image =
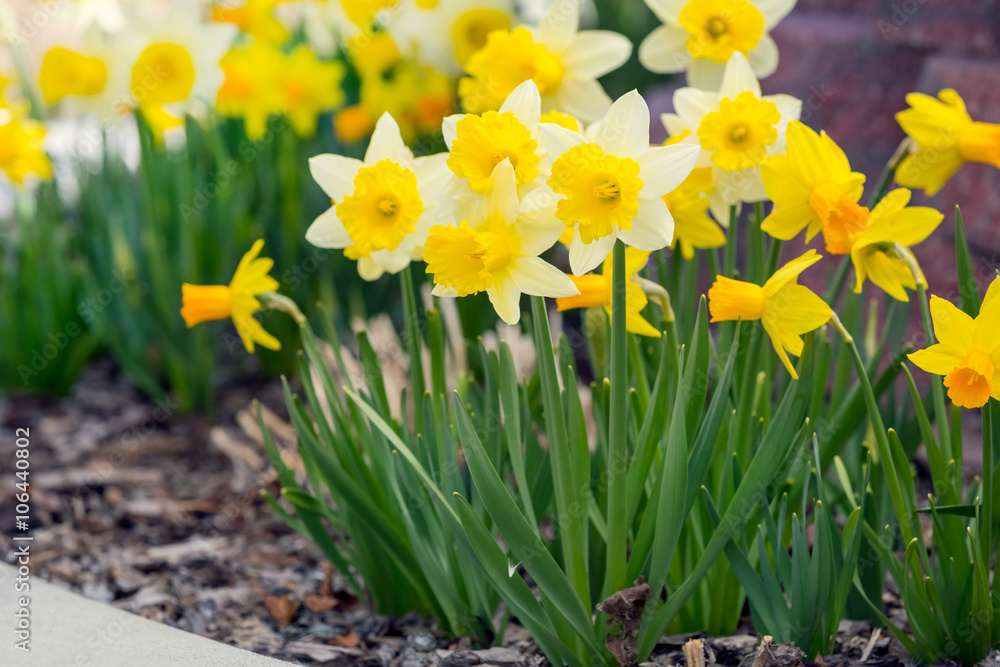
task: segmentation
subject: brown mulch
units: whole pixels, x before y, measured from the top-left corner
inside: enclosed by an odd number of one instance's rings
[[[279,492],[249,406],[255,397],[265,406],[267,422],[294,466],[294,433],[287,421],[278,383],[223,386],[216,416],[178,415],[173,404],[150,402],[117,375],[110,363],[98,362],[87,369],[70,396],[59,400],[28,398],[0,399],[0,434],[26,427],[31,429],[30,481],[34,574],[91,598],[166,624],[268,656],[303,665],[397,667],[490,665],[530,667],[546,662],[523,629],[511,622],[502,649],[473,646],[468,639],[449,640],[438,635],[429,621],[412,615],[395,619],[374,614],[345,590],[341,579],[311,542],[285,526],[260,499],[260,489]],[[873,629],[866,623],[843,622],[835,657],[813,663],[781,646],[762,645],[747,621],[736,636],[712,639],[697,635],[663,637],[649,665],[776,667],[903,664],[907,656],[884,633],[872,642]],[[0,496],[0,512],[7,537],[12,534],[14,498],[6,492]],[[0,437],[0,461],[13,461],[13,439]]]

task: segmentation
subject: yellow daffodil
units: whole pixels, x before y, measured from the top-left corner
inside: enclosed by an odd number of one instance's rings
[[[290,120],[293,128],[300,137],[310,137],[315,134],[319,115],[343,104],[346,99],[341,84],[345,74],[345,68],[341,62],[321,62],[308,46],[303,45],[296,48],[286,57],[276,81],[280,93],[282,108]]]
[[[250,35],[259,41],[277,45],[285,43],[291,35],[288,30],[275,15],[274,10],[276,6],[287,0],[245,0],[242,4],[234,3],[230,0],[216,2],[212,9],[212,19],[217,22],[230,23],[236,26],[244,33]]]
[[[639,60],[646,69],[659,73],[672,73],[686,71],[689,85],[706,90],[716,89],[723,76],[723,66],[736,52],[746,57],[758,77],[765,78],[775,71],[778,61],[778,49],[769,32],[790,12],[796,0],[644,0],[663,25],[652,30],[639,47]]]
[[[142,110],[156,132],[160,134],[170,127],[182,124],[182,115],[198,103],[214,100],[223,79],[220,61],[231,45],[237,30],[234,25],[201,21],[200,5],[194,0],[173,0],[158,11],[152,11],[134,24],[142,45],[131,67],[129,88],[132,104]]]
[[[356,245],[355,256],[367,256],[384,271],[396,273],[421,256],[428,230],[434,221],[433,204],[437,199],[445,173],[444,162],[446,154],[415,158],[403,142],[398,124],[386,113],[378,122],[363,161],[334,154],[319,155],[310,159],[310,167],[313,177],[331,199],[333,206],[316,220],[307,231],[306,239],[314,245],[327,248],[349,248]]]
[[[678,137],[678,142],[698,145],[702,149],[697,166],[712,168],[713,191],[710,198],[712,213],[721,224],[728,226],[731,206],[766,199],[760,168],[766,156],[784,153],[786,127],[790,121],[799,119],[802,101],[788,95],[762,95],[760,85],[747,58],[739,52],[733,54],[725,65],[724,75],[718,90],[706,91],[691,87],[678,89],[674,95],[675,113],[663,114],[661,118],[671,137]]]
[[[660,337],[661,333],[641,315],[648,302],[648,297],[640,285],[635,279],[636,273],[646,265],[650,253],[626,247],[625,260],[625,271],[628,279],[626,285],[626,330],[636,334],[651,337]],[[604,262],[601,274],[592,273],[581,276],[569,276],[579,291],[580,295],[557,298],[556,303],[559,311],[592,307],[604,307],[610,318],[612,314],[612,259],[610,255]]]
[[[258,240],[241,260],[229,285],[198,286],[185,283],[182,287],[182,305],[181,314],[188,328],[203,322],[231,318],[248,352],[254,353],[255,343],[272,350],[280,349],[280,342],[265,330],[253,315],[264,308],[257,297],[263,292],[272,292],[278,288],[278,282],[268,274],[273,265],[273,259],[257,258],[264,244],[264,240]]]
[[[423,258],[427,265],[426,272],[433,276],[435,295],[446,297],[465,296],[485,291],[501,319],[510,324],[516,324],[520,317],[519,301],[522,293],[555,298],[578,294],[577,288],[564,273],[537,257],[556,242],[563,228],[549,210],[532,208],[530,201],[519,202],[515,171],[509,160],[504,160],[495,169],[484,196],[470,195],[461,197],[456,210],[454,224],[432,226],[427,238]]]
[[[787,355],[801,356],[804,343],[801,336],[825,324],[832,316],[831,308],[819,297],[805,286],[797,284],[797,278],[804,270],[821,259],[814,249],[809,251],[780,268],[763,286],[718,276],[708,293],[711,322],[731,320],[761,320],[763,325],[783,363],[793,378],[798,379],[797,374]]]
[[[266,133],[268,117],[281,111],[281,98],[276,84],[279,70],[283,67],[284,56],[274,47],[262,42],[254,42],[250,47],[232,50],[221,59],[225,79],[217,94],[217,109],[223,115],[243,118],[247,135],[251,140],[258,140]]]
[[[1000,278],[994,278],[982,303],[979,315],[974,319],[951,303],[936,296],[931,296],[930,307],[937,344],[909,355],[909,359],[923,370],[944,377],[943,382],[953,403],[960,407],[975,408],[982,407],[992,398],[1000,401],[1000,337],[996,336],[1000,328]]]
[[[830,252],[843,253],[849,251],[836,245],[839,238],[864,230],[869,211],[857,203],[862,195],[865,175],[852,171],[846,155],[825,132],[817,133],[798,121],[788,123],[787,134],[787,153],[766,157],[760,169],[767,196],[774,202],[774,209],[762,222],[762,229],[777,239],[790,240],[806,228],[806,241],[811,240],[818,232],[823,231]]]
[[[693,168],[701,149],[689,144],[649,147],[649,112],[645,102],[635,90],[615,102],[600,123],[588,129],[586,135],[552,124],[542,124],[542,136],[549,154],[560,156],[553,162],[545,190],[535,191],[557,195],[556,217],[567,227],[575,229],[570,249],[570,265],[574,274],[580,276],[593,269],[606,258],[618,237],[627,245],[646,251],[655,251],[671,244],[674,232],[673,218],[662,197],[681,184]]]
[[[395,9],[401,0],[340,0],[340,3],[349,20],[357,26],[363,29],[367,29],[374,23],[380,11],[390,9]]]
[[[489,34],[496,30],[507,31],[511,30],[515,7],[511,0],[437,0],[429,2],[402,2],[395,12],[387,13],[387,21],[383,27],[401,47],[403,51],[451,76],[462,75],[462,67],[472,55],[484,47]]]
[[[363,33],[354,37],[348,41],[347,54],[350,61],[362,77],[377,75],[380,76],[389,70],[402,60],[402,56],[397,45],[391,36],[385,32],[377,32],[372,34]]]
[[[468,76],[460,81],[459,93],[464,111],[473,113],[496,110],[518,85],[529,79],[533,79],[542,97],[542,107],[545,111],[558,110],[589,122],[601,118],[611,105],[611,101],[598,82],[598,78],[616,69],[627,61],[631,52],[631,44],[623,35],[609,31],[578,31],[579,15],[579,0],[563,0],[552,4],[536,28],[518,27],[512,31],[496,30],[489,33],[484,47],[469,58],[464,67]]]
[[[896,178],[901,185],[924,189],[928,195],[934,195],[966,161],[980,162],[1000,167],[1000,125],[973,121],[967,111],[964,102],[957,92],[951,89],[940,91],[937,99],[921,93],[910,93],[905,99],[911,107],[896,114],[896,118],[903,130],[911,137],[918,147],[917,151],[904,159],[897,169]]]
[[[855,292],[860,293],[866,277],[896,299],[902,301],[908,301],[907,288],[916,289],[916,277],[911,266],[917,266],[908,248],[925,240],[941,223],[943,215],[930,207],[907,207],[911,194],[909,190],[901,188],[888,193],[871,212],[865,230],[844,240],[850,243],[850,252],[857,276]],[[903,253],[908,254],[904,260]]]
[[[0,170],[4,171],[12,182],[22,186],[30,176],[44,180],[52,178],[52,170],[50,161],[43,149],[43,143],[46,133],[45,125],[26,117],[26,110],[19,106],[10,108],[0,108]]]
[[[674,240],[671,247],[680,246],[682,256],[688,260],[693,258],[695,249],[708,249],[725,246],[726,237],[719,225],[708,215],[709,197],[712,192],[712,170],[708,168],[696,168],[679,186],[662,197],[674,220]]]

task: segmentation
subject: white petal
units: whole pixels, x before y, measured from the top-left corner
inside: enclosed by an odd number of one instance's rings
[[[655,15],[663,22],[677,23],[682,10],[688,4],[689,0],[645,0],[646,4]]]
[[[687,87],[676,90],[673,97],[674,111],[690,125],[692,130],[696,130],[704,116],[719,109],[721,96],[716,91],[706,91],[691,87]]]
[[[799,120],[801,115],[802,101],[799,99],[787,94],[778,94],[774,95],[764,96],[764,100],[769,101],[775,104],[781,116],[781,120],[778,127],[779,133],[783,137],[785,128],[789,120]]]
[[[487,216],[491,218],[495,216],[504,221],[510,223],[514,222],[518,216],[520,206],[518,197],[515,172],[510,160],[506,158],[493,169],[485,195]]]
[[[734,52],[726,64],[719,92],[722,98],[735,99],[741,92],[750,91],[756,97],[760,98],[761,94],[760,84],[746,56],[739,52]]]
[[[522,212],[517,224],[515,231],[520,241],[520,253],[525,256],[537,256],[549,249],[556,243],[566,227],[562,221],[555,217],[555,207],[550,207],[536,211],[527,213]]]
[[[432,295],[445,298],[457,298],[458,296],[457,291],[452,287],[439,284],[435,284],[432,290]]]
[[[408,164],[413,157],[412,153],[406,146],[401,136],[399,127],[394,118],[386,111],[377,123],[365,155],[365,164],[370,165],[385,159],[404,165]]]
[[[354,188],[353,182],[362,164],[359,160],[329,153],[310,158],[309,165],[312,176],[330,198],[336,202],[342,201],[345,196],[353,192]]]
[[[683,118],[676,114],[670,113],[662,113],[661,120],[670,137],[677,136],[683,134],[685,130],[689,130],[694,131]]]
[[[662,199],[640,199],[638,213],[633,220],[631,229],[620,231],[619,236],[625,244],[645,251],[653,251],[661,249],[670,245],[673,239],[674,229],[674,221],[666,205]]]
[[[578,295],[579,291],[572,281],[561,271],[538,257],[518,257],[510,270],[510,275],[517,287],[521,292],[533,295],[554,298]]]
[[[536,33],[538,38],[549,51],[558,55],[564,53],[571,45],[576,36],[579,24],[580,6],[580,0],[553,0],[537,27]]]
[[[621,157],[630,157],[649,148],[649,109],[644,99],[636,90],[632,90],[614,102],[601,124],[594,139],[607,153]]]
[[[544,185],[526,194],[522,200],[520,208],[522,216],[555,207],[559,201],[565,197],[555,194],[549,186]]]
[[[586,137],[579,133],[551,123],[542,123],[540,127],[539,143],[542,152],[553,161],[574,146],[587,142]]]
[[[336,215],[334,206],[323,213],[311,224],[306,233],[305,237],[307,241],[317,247],[341,249],[353,245],[353,241],[347,232],[342,222]]]
[[[645,183],[640,193],[647,198],[659,198],[673,190],[690,175],[701,152],[700,146],[688,143],[679,143],[674,145],[650,148],[634,157],[640,166],[640,178]]]
[[[381,277],[384,273],[384,270],[370,258],[363,257],[358,259],[357,268],[358,272],[361,278],[369,282],[374,281]]]
[[[520,317],[520,301],[521,293],[512,279],[508,278],[496,281],[493,287],[487,289],[488,296],[496,311],[502,320],[511,325],[518,324]]]
[[[768,34],[764,34],[753,49],[749,51],[749,61],[754,71],[759,78],[765,78],[773,74],[777,68],[779,55],[777,46],[773,39]]]
[[[713,61],[709,59],[706,58],[702,59],[694,59],[689,66],[687,73],[687,85],[703,90],[717,91],[721,85],[724,72],[724,65]]]
[[[592,270],[602,263],[611,251],[617,236],[616,232],[597,239],[590,244],[584,244],[576,228],[573,240],[570,246],[569,257],[571,269],[574,275],[581,276]]]
[[[655,73],[674,73],[686,70],[690,65],[692,58],[686,44],[689,33],[682,28],[670,25],[663,25],[654,29],[640,44],[638,54],[640,63],[648,70]]]
[[[464,219],[459,213],[457,208],[459,200],[463,197],[475,195],[481,201],[481,197],[472,192],[467,184],[467,180],[452,176],[447,180],[442,192],[440,202],[435,210],[435,217],[440,221],[451,224],[457,224],[460,220]]]
[[[417,180],[419,193],[426,210],[435,207],[435,202],[439,201],[452,174],[447,165],[448,153],[439,153],[432,155],[415,158],[411,164],[412,168]]]
[[[442,126],[442,134],[449,151],[457,137],[456,127],[458,121],[464,118],[465,114],[453,114],[443,119]]]
[[[796,0],[754,0],[753,5],[760,11],[764,18],[765,30],[766,34],[778,23],[791,11],[795,4]]]
[[[723,227],[728,229],[730,225],[730,218],[731,206],[723,199],[718,190],[715,190],[709,197],[710,207],[710,211],[717,222]],[[737,204],[736,214],[738,218],[742,207]]]
[[[577,78],[597,78],[615,70],[628,61],[632,50],[632,44],[625,36],[612,31],[599,30],[581,31],[569,50],[560,58],[567,71]]]
[[[393,250],[382,250],[371,252],[371,260],[386,272],[393,274],[397,273],[407,266],[411,262],[412,250],[411,244],[402,244]]]
[[[511,112],[526,126],[533,137],[538,129],[541,113],[541,98],[536,84],[532,79],[528,79],[513,90],[500,108],[500,113]]]
[[[564,78],[555,94],[542,99],[543,108],[549,110],[556,109],[573,116],[586,123],[598,120],[604,116],[612,105],[612,101],[603,88],[594,78],[570,78]]]

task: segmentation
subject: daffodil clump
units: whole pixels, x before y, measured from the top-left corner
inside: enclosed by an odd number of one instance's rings
[[[212,408],[214,370],[257,366],[290,376],[284,391],[299,453],[294,466],[258,416],[281,496],[262,495],[285,522],[317,543],[347,587],[381,613],[431,615],[444,635],[491,644],[516,620],[552,665],[607,667],[651,662],[664,633],[732,634],[749,613],[755,633],[798,646],[811,658],[831,653],[843,618],[873,618],[916,662],[951,661],[974,666],[1000,641],[993,584],[996,454],[1000,437],[1000,279],[974,268],[959,211],[952,222],[911,190],[934,196],[955,173],[1000,167],[999,128],[970,114],[956,91],[911,95],[896,117],[906,137],[877,181],[856,170],[834,136],[802,122],[802,101],[760,84],[779,64],[772,30],[794,6],[793,0],[649,0],[616,17],[619,4],[558,0],[529,16],[512,0],[185,0],[157,3],[71,2],[36,43],[7,45],[0,82],[0,170],[13,195],[13,222],[0,224],[0,373],[4,390],[44,380],[65,390],[83,362],[106,349],[150,396],[176,392],[184,409]],[[650,111],[632,51],[649,75],[685,74],[660,120],[669,138],[652,144]],[[402,334],[346,335],[344,294],[352,314],[368,309],[402,316]],[[926,254],[943,232],[954,241],[958,299],[944,300],[950,286]],[[67,153],[47,132],[52,117],[69,118],[95,151]],[[982,477],[965,479],[966,439],[982,431]],[[908,616],[903,627],[881,607],[888,574]],[[606,28],[626,16],[657,18],[632,39]],[[66,356],[45,357],[66,337]]]

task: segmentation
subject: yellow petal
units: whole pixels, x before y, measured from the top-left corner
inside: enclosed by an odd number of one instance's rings
[[[767,323],[764,323],[764,327],[770,338],[776,352],[793,379],[798,379],[798,375],[787,354],[782,343],[782,337],[781,332],[775,329]]]
[[[819,261],[823,257],[814,250],[810,249],[799,257],[792,260],[787,263],[781,268],[770,278],[766,282],[763,287],[764,292],[769,295],[774,294],[789,282],[796,279],[804,270]]]
[[[964,161],[956,145],[952,148],[934,148],[920,149],[917,153],[907,156],[899,165],[895,177],[899,184],[911,188],[923,189],[930,196],[934,196],[962,165]]]
[[[556,298],[557,310],[562,311],[580,308],[605,306],[611,303],[611,289],[610,280],[601,275],[595,274],[589,274],[582,276],[568,275],[581,294],[567,297]]]
[[[804,203],[788,204],[778,204],[762,222],[761,229],[776,239],[787,240],[793,239],[804,229],[812,225],[818,224],[817,230],[822,227],[822,222],[809,205],[807,199]]]
[[[937,296],[930,296],[930,311],[933,322],[935,336],[938,342],[967,354],[974,349],[974,335],[975,323],[970,316],[950,302]]]
[[[908,359],[916,366],[929,373],[944,376],[951,372],[955,366],[962,362],[964,355],[950,345],[937,344],[930,347],[908,355]]]
[[[795,284],[787,284],[786,286],[766,299],[763,321],[776,331],[780,331],[784,335],[797,336],[815,330],[830,320],[833,311],[820,297],[804,286]]]
[[[657,329],[638,313],[628,313],[626,317],[626,328],[629,332],[648,337],[661,337],[661,332]]]

